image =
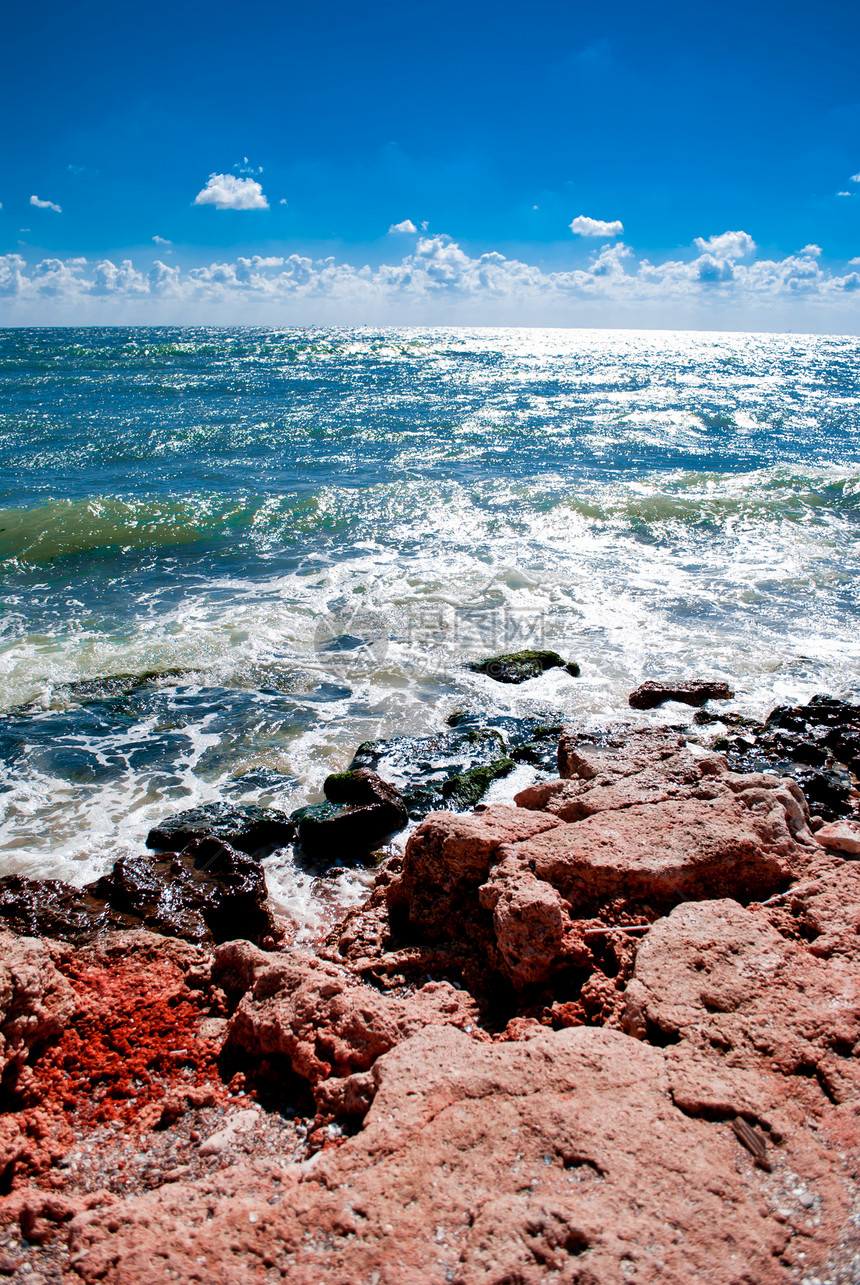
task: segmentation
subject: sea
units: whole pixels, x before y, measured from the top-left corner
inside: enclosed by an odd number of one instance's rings
[[[219,800],[290,810],[319,798],[326,774],[345,768],[363,740],[437,733],[454,710],[498,716],[546,716],[588,729],[631,718],[628,693],[646,678],[725,678],[736,693],[726,709],[757,716],[821,692],[857,700],[860,683],[860,339],[838,336],[552,329],[232,329],[200,327],[0,330],[0,873],[89,882],[124,854],[142,852],[149,827],[172,813]],[[336,910],[364,896],[371,875],[348,869],[327,877],[303,868],[287,848],[264,861],[273,904],[311,940]],[[581,665],[578,679],[557,668],[520,686],[505,686],[467,667],[476,659],[525,647],[550,648]],[[491,796],[508,799],[535,769],[520,767]],[[674,705],[638,718],[686,723],[693,711]]]

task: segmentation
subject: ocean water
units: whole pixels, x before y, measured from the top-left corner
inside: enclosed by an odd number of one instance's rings
[[[628,716],[627,693],[646,677],[725,677],[737,691],[731,708],[755,714],[820,691],[857,697],[860,645],[857,540],[860,530],[860,339],[826,336],[535,330],[108,329],[0,330],[0,568],[3,610],[0,653],[0,871],[85,882],[125,852],[141,851],[149,825],[170,813],[219,798],[293,808],[318,797],[324,776],[345,766],[362,739],[436,731],[453,709],[559,716],[586,726]],[[275,904],[312,935],[332,904],[360,897],[367,876],[313,878],[285,852],[266,859]],[[521,687],[504,687],[466,668],[476,657],[521,646],[549,646],[580,662],[579,680],[555,670]],[[667,706],[675,722],[691,712]]]

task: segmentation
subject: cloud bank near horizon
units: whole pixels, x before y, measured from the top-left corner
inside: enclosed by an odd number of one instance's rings
[[[667,325],[711,324],[750,328],[763,319],[768,330],[797,320],[807,329],[857,328],[860,318],[860,273],[849,269],[840,275],[819,263],[819,247],[812,245],[782,259],[751,259],[756,245],[746,232],[734,231],[695,240],[697,256],[654,263],[619,241],[595,250],[587,267],[553,272],[494,251],[472,256],[446,235],[420,236],[414,248],[397,262],[363,266],[300,255],[239,257],[198,267],[168,265],[158,258],[143,271],[130,261],[47,258],[30,264],[19,254],[0,256],[0,324],[130,324],[200,322],[211,324],[301,322],[428,324]]]

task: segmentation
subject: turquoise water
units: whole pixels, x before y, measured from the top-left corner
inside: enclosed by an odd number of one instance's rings
[[[122,852],[138,850],[153,819],[220,796],[292,808],[317,795],[323,778],[369,737],[434,730],[453,708],[561,712],[570,720],[599,723],[626,713],[627,692],[645,678],[666,674],[728,678],[738,693],[733,707],[760,714],[779,700],[857,693],[860,625],[856,548],[860,510],[860,342],[857,338],[549,330],[236,330],[186,329],[0,330],[0,564],[3,610],[0,644],[0,871],[89,879]],[[548,645],[580,661],[580,680],[555,671],[520,688],[503,688],[465,668],[470,659],[518,645]],[[283,907],[310,925],[329,888],[295,871],[286,853],[269,859],[269,880]]]

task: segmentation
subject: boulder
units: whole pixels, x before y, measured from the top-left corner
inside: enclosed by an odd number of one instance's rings
[[[594,951],[583,936],[580,920],[608,914],[613,923],[621,913],[647,920],[685,899],[731,896],[747,901],[780,892],[821,851],[808,828],[803,796],[793,783],[773,776],[731,774],[723,757],[688,746],[676,734],[630,733],[626,744],[586,746],[564,739],[558,751],[567,779],[539,783],[516,795],[516,808],[496,805],[473,817],[432,813],[408,840],[401,873],[392,879],[385,896],[395,922],[400,915],[420,941],[464,940],[519,989],[548,982],[556,972],[592,966]]]
[[[151,930],[197,943],[209,943],[242,938],[271,945],[280,934],[268,906],[265,874],[258,860],[211,837],[190,841],[181,852],[119,858],[111,872],[87,887],[87,892],[124,916],[126,923],[136,921]]]
[[[198,807],[169,817],[149,831],[146,841],[146,847],[173,852],[181,851],[189,842],[204,838],[215,839],[241,852],[261,858],[289,844],[295,838],[295,828],[289,817],[281,811],[249,805],[240,807],[223,801]]]
[[[338,865],[364,858],[390,835],[402,829],[409,821],[408,813],[398,791],[375,773],[364,767],[329,776],[323,784],[328,803],[299,808],[292,816],[302,848],[309,857]]]
[[[509,684],[518,684],[539,676],[549,669],[561,667],[571,676],[578,677],[580,673],[579,665],[574,661],[567,662],[556,652],[549,650],[525,650],[486,658],[480,661],[471,663],[469,667],[472,672],[484,674],[499,682]]]
[[[707,680],[690,680],[686,681],[648,681],[642,684],[629,695],[628,702],[631,708],[645,710],[656,708],[668,700],[681,702],[694,707],[700,707],[710,700],[728,700],[733,698],[734,694],[727,683]]]
[[[479,1013],[471,996],[445,982],[430,982],[404,996],[387,995],[358,981],[347,969],[298,951],[287,956],[268,956],[241,941],[217,947],[212,962],[212,982],[234,995],[244,993],[229,1022],[227,1044],[228,1051],[255,1060],[281,1058],[315,1090],[326,1084],[317,1100],[325,1115],[335,1102],[343,1114],[345,1100],[337,1082],[353,1073],[369,1071],[378,1057],[427,1025],[454,1025],[472,1032],[479,1029]],[[370,1104],[366,1093],[352,1095],[350,1113]]]
[[[840,852],[848,856],[860,856],[860,823],[846,820],[840,820],[822,826],[817,830],[815,835],[817,842],[823,846]]]
[[[510,771],[513,765],[507,751],[506,740],[500,730],[486,726],[479,718],[460,714],[455,729],[424,737],[397,737],[359,745],[349,770],[366,769],[379,773],[394,783],[411,820],[418,820],[440,807],[455,810],[475,806],[494,780]]]
[[[19,936],[43,937],[74,944],[82,944],[105,932],[129,927],[133,921],[87,890],[56,880],[35,880],[20,876],[7,876],[0,879],[0,922]]]
[[[811,1097],[812,1105],[859,1100],[860,1084],[860,968],[854,959],[819,959],[798,942],[787,939],[751,911],[728,899],[679,906],[654,925],[640,947],[626,995],[625,1028],[647,1039],[656,1031],[665,1042],[679,1041],[695,1051],[734,1069],[760,1070],[796,1078],[793,1092]]]
[[[827,821],[856,816],[855,807],[857,776],[860,771],[860,706],[818,694],[805,705],[776,707],[762,724],[747,722],[738,732],[729,724],[732,733],[715,741],[713,746],[725,753],[732,768],[739,772],[768,771],[792,776],[802,788],[812,810]]]

